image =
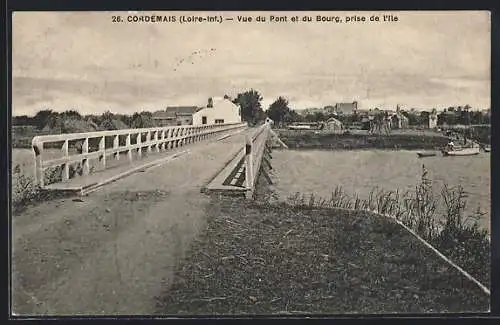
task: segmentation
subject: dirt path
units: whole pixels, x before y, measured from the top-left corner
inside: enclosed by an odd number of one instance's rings
[[[189,147],[190,152],[162,166],[129,176],[83,198],[83,202],[76,202],[71,199],[56,200],[28,208],[22,215],[13,217],[13,257],[13,313],[19,315],[127,314],[131,315],[148,314],[154,312],[156,297],[168,286],[174,268],[193,238],[205,225],[205,211],[210,201],[200,190],[242,146],[247,131],[214,143],[195,144]]]

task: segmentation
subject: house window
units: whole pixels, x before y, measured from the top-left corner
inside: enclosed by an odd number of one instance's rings
[[[202,116],[202,124],[207,124],[207,117],[206,116]]]
[[[179,126],[182,125],[182,121],[177,121],[177,125]]]
[[[223,124],[224,123],[224,119],[215,119],[215,124]]]

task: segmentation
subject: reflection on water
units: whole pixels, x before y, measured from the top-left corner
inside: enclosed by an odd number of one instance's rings
[[[458,157],[435,157],[417,158],[416,151],[402,151],[367,150],[345,151],[309,150],[274,150],[273,155],[273,170],[276,180],[274,188],[281,198],[285,198],[289,195],[297,192],[304,193],[314,193],[323,197],[330,197],[336,186],[341,185],[346,192],[366,198],[374,187],[389,190],[413,190],[420,180],[423,163],[428,171],[428,177],[434,181],[434,188],[438,194],[445,183],[451,186],[462,185],[468,196],[467,201],[466,211],[473,212],[479,207],[486,213],[480,221],[481,226],[490,230],[490,153],[482,153],[476,156]]]

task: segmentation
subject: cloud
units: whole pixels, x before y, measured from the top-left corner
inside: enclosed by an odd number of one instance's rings
[[[128,113],[150,102],[159,105],[191,101],[204,103],[207,97],[235,93],[251,88],[258,89],[268,103],[280,96],[286,96],[296,107],[329,105],[336,102],[358,100],[361,105],[380,105],[437,106],[455,103],[484,107],[490,106],[490,28],[488,12],[401,12],[397,23],[349,24],[319,23],[289,23],[157,24],[111,23],[111,14],[132,15],[126,12],[116,13],[88,12],[63,13],[55,12],[40,13],[16,12],[13,21],[13,113],[34,113],[41,104],[55,106],[85,106],[86,111],[109,105]],[[256,16],[270,13],[246,12],[240,14]],[[158,14],[180,16],[181,12],[167,12]],[[368,16],[381,13],[348,13]],[[288,16],[308,14],[289,12]],[[324,15],[348,14],[329,12]],[[239,13],[220,13],[235,16]]]

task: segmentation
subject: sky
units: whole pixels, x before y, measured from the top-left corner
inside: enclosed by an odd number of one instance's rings
[[[333,105],[338,102],[358,101],[358,108],[393,108],[398,104],[405,108],[427,109],[469,104],[474,108],[483,109],[490,107],[490,16],[488,11],[402,12],[176,12],[16,12],[13,17],[12,42],[12,101],[13,115],[33,114],[44,107],[59,111],[75,109],[85,114],[102,112],[129,113],[144,110],[153,111],[176,105],[204,105],[209,97],[233,96],[252,88],[262,93],[265,110],[279,95],[288,98],[291,108],[300,109]],[[127,16],[153,15],[176,16],[176,23],[127,23]],[[179,23],[180,16],[203,16],[216,15],[235,20],[219,23]],[[379,16],[381,20],[383,14],[393,14],[399,21],[385,22],[369,22],[370,16]],[[342,17],[343,23],[314,21],[317,15]],[[313,22],[291,22],[291,16],[312,16]],[[269,15],[288,16],[288,22],[269,22]],[[368,22],[346,22],[346,16],[365,16]],[[237,22],[238,14],[255,18],[253,22]],[[120,23],[112,22],[112,16],[120,15],[125,21]],[[266,22],[254,22],[257,16],[266,17]]]

